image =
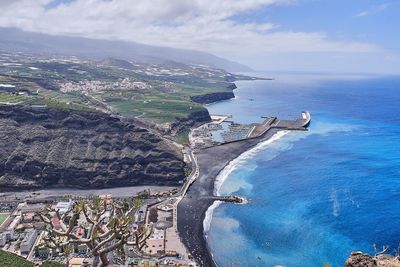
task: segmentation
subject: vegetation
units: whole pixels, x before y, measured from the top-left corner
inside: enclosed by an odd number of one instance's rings
[[[0,213],[0,225],[6,220],[9,215],[8,214]]]
[[[50,207],[44,212],[40,214],[42,221],[47,225],[47,235],[42,239],[46,242],[42,246],[53,248],[65,248],[73,244],[83,244],[87,246],[93,256],[101,258],[101,266],[108,266],[109,262],[107,255],[109,252],[119,250],[126,245],[132,246],[139,252],[145,244],[146,240],[151,235],[151,229],[140,227],[136,230],[132,231],[131,225],[133,221],[132,214],[141,206],[142,202],[138,198],[133,199],[131,206],[128,210],[124,210],[124,203],[115,202],[109,203],[99,198],[95,198],[90,201],[82,201],[74,203],[73,208],[61,216],[58,210],[51,209]],[[51,221],[51,217],[50,213],[55,213],[61,224],[61,230],[55,229]],[[88,233],[86,237],[81,237],[75,234],[73,230],[76,225],[83,228]],[[110,218],[107,215],[108,221],[105,228],[100,227],[105,219],[104,215],[108,210],[110,214]],[[78,222],[80,217],[85,219],[86,223]]]
[[[44,60],[37,61],[33,58],[26,62],[17,57],[17,64],[0,65],[0,83],[15,85],[15,90],[22,90],[38,94],[34,96],[20,96],[11,94],[12,88],[0,88],[0,103],[44,104],[55,108],[84,110],[97,108],[100,102],[101,107],[127,117],[137,117],[157,123],[171,123],[179,119],[186,118],[194,112],[204,110],[203,106],[190,100],[192,96],[207,94],[217,92],[230,92],[229,83],[235,80],[234,76],[222,70],[207,68],[209,67],[178,65],[174,64],[154,65],[133,65],[127,61],[110,59],[104,62],[93,62],[63,59],[58,62],[53,59],[48,61]],[[145,88],[125,88],[116,86],[112,89],[107,89],[67,92],[60,90],[62,84],[89,81],[112,83],[120,82],[125,79],[146,84]],[[180,143],[186,143],[187,139],[183,133],[177,138]]]
[[[21,103],[27,100],[27,98],[23,96],[21,96],[14,94],[10,93],[0,92],[0,104],[12,104]]]
[[[191,174],[192,170],[191,168],[185,167],[184,169],[185,177],[187,177]]]
[[[149,190],[143,190],[137,193],[138,198],[142,199],[146,199],[149,198],[150,194]]]
[[[176,142],[180,144],[189,144],[189,129],[185,128],[178,132],[178,133],[175,139]]]
[[[11,253],[0,250],[0,266],[15,267],[34,267],[34,263],[28,261],[22,257],[16,255]]]

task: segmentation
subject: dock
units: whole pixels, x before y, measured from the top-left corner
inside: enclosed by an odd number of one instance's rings
[[[201,126],[191,131],[189,138],[193,149],[203,149],[214,146],[227,144],[255,138],[261,137],[273,129],[281,130],[300,131],[306,131],[311,121],[311,114],[307,111],[302,111],[301,117],[293,120],[281,119],[277,117],[269,117],[263,116],[264,121],[260,123],[244,124],[239,124],[227,119],[230,117],[221,115],[215,116],[213,122]],[[225,123],[225,127],[223,127],[222,123]],[[220,139],[215,139],[217,135]]]

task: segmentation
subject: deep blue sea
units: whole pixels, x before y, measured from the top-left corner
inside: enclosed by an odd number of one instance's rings
[[[218,266],[269,266],[282,265],[288,267],[322,267],[325,262],[334,266],[342,266],[352,250],[374,253],[373,244],[390,246],[393,251],[400,243],[400,77],[386,77],[363,75],[292,74],[277,73],[273,74],[255,73],[253,75],[275,77],[275,81],[245,81],[237,82],[236,98],[208,106],[211,114],[232,114],[235,120],[242,122],[262,121],[261,116],[275,115],[282,118],[297,118],[304,109],[311,112],[312,122],[308,132],[280,133],[273,142],[266,143],[247,153],[234,162],[220,175],[219,179],[226,179],[219,190],[220,195],[234,194],[246,197],[250,202],[245,205],[222,204],[214,210],[210,227],[207,233],[208,242]]]

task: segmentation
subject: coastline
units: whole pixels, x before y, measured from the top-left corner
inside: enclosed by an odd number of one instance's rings
[[[280,139],[290,132],[283,129],[283,131],[279,131],[268,139],[260,142],[255,146],[244,152],[234,159],[227,164],[220,172],[215,179],[214,186],[214,196],[221,196],[220,190],[224,183],[228,178],[231,173],[239,166],[244,163],[249,159],[262,150],[266,149],[270,144]],[[213,214],[214,210],[220,206],[224,202],[220,201],[215,201],[206,211],[204,222],[203,220],[204,233],[207,238],[207,233],[210,227]],[[242,204],[248,203],[247,202]]]
[[[242,154],[252,153],[258,147],[270,144],[274,140],[273,136],[282,131],[281,129],[270,129],[260,137],[208,148],[198,151],[196,155],[198,161],[200,172],[199,177],[189,188],[186,195],[178,205],[178,231],[183,243],[191,253],[194,259],[202,266],[208,266],[213,267],[217,266],[213,259],[212,255],[207,243],[205,229],[206,224],[204,219],[211,220],[212,216],[209,212],[208,216],[207,211],[214,208],[219,204],[212,199],[216,192],[216,179],[221,172],[228,167],[229,169],[229,164],[236,159],[240,160]]]

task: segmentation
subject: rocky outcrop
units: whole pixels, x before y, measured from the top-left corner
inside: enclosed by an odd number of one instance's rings
[[[352,252],[345,264],[345,267],[377,267],[377,264],[375,259],[371,256],[370,255],[359,252]]]
[[[215,93],[211,93],[202,95],[192,96],[191,95],[191,100],[195,102],[203,104],[207,104],[219,101],[226,100],[236,97],[235,96],[233,92],[217,92]]]
[[[398,258],[391,255],[385,254],[374,256],[360,252],[352,252],[350,256],[348,258],[345,264],[345,267],[393,267],[400,266],[400,261]]]
[[[232,92],[226,91],[228,92],[218,92],[205,94],[201,95],[191,96],[191,100],[195,102],[203,104],[207,104],[219,101],[226,100],[230,99],[235,97],[233,90],[237,88],[235,84],[233,83],[231,83],[227,88],[232,90]]]
[[[173,124],[171,125],[169,134],[174,135],[180,131],[184,129],[188,129],[193,128],[200,126],[200,125],[211,121],[211,118],[209,113],[207,109],[191,113],[187,118],[177,118]]]
[[[0,106],[0,172],[0,190],[5,191],[33,188],[56,187],[96,188],[138,185],[177,185],[184,177],[182,156],[180,151],[172,144],[156,134],[132,124],[121,122],[119,118],[95,112],[82,112],[49,108],[36,108],[21,106]]]

